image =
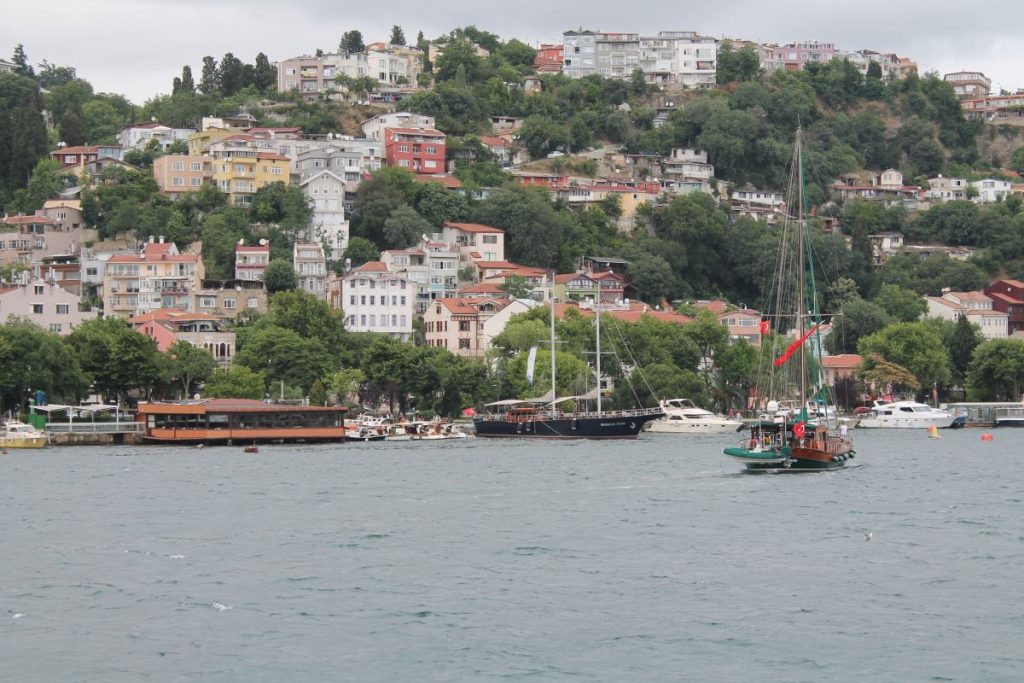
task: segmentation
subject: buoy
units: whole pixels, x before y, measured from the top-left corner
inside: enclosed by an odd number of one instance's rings
[[[993,435],[990,433],[985,432],[981,436],[982,441],[986,441],[986,442],[994,440],[993,439]]]
[[[937,426],[933,425],[929,428],[929,438],[941,438],[941,436],[939,435]]]

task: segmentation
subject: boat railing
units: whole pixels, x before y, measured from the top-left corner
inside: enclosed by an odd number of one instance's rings
[[[140,434],[144,431],[144,423],[132,421],[122,422],[46,422],[45,431],[49,433],[101,434],[123,434],[127,433]]]
[[[665,412],[661,407],[649,408],[625,410],[603,411],[599,413],[595,411],[569,412],[543,410],[524,413],[487,413],[477,416],[476,420],[483,421],[530,422],[541,420],[568,419],[587,419],[596,418],[609,419],[656,416],[664,416]]]

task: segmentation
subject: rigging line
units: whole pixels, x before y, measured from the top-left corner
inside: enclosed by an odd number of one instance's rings
[[[613,316],[609,316],[622,344],[629,356],[635,372],[639,374],[640,378],[650,393],[655,399],[660,401],[660,397],[654,391],[632,353],[632,351],[623,334],[618,320]],[[629,377],[624,377],[626,382],[638,405],[640,404],[640,399]]]

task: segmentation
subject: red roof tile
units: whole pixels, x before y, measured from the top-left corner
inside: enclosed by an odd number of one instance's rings
[[[443,226],[460,230],[463,232],[472,233],[497,233],[504,234],[503,230],[498,228],[476,223],[467,223],[446,221]]]
[[[24,225],[47,224],[54,224],[53,220],[45,216],[29,215],[24,216],[21,215],[17,216],[8,216],[3,219],[3,223],[6,225]]]
[[[441,184],[450,189],[459,189],[463,187],[463,185],[459,179],[453,176],[443,175],[417,174],[414,181],[422,183],[433,182]]]

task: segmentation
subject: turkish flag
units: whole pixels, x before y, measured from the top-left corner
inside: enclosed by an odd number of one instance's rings
[[[770,323],[767,319],[762,319],[759,325],[760,335],[767,335],[770,331]]]
[[[805,422],[801,421],[794,424],[792,429],[794,437],[801,439],[805,436],[806,432],[806,427]]]

